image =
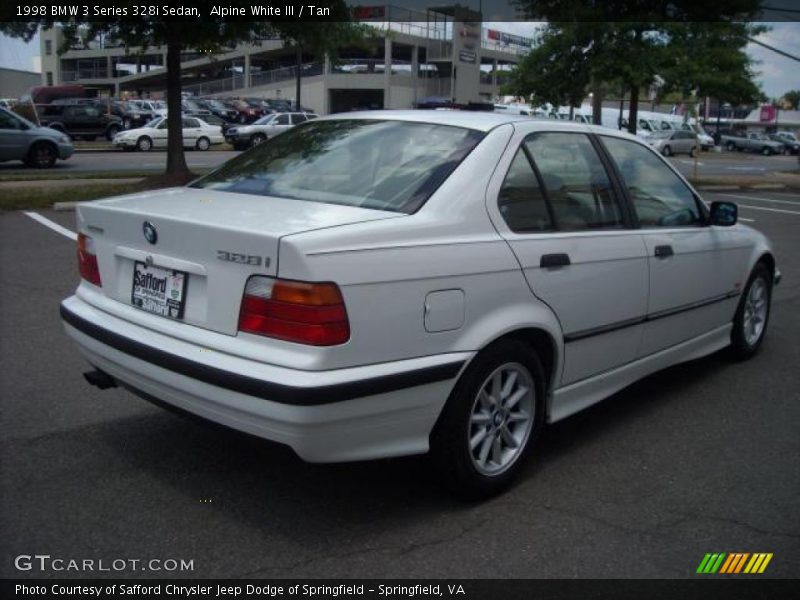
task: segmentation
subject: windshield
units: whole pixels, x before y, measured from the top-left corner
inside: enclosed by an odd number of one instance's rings
[[[159,116],[153,119],[144,125],[142,126],[145,128],[156,128],[157,126],[161,121],[164,117]]]
[[[396,121],[347,119],[307,122],[245,152],[194,183],[193,187],[231,192],[288,198],[408,213],[416,211],[451,173],[483,137],[483,133],[458,127]]]
[[[274,118],[274,114],[270,114],[260,118],[253,122],[254,125],[264,125],[268,123]]]

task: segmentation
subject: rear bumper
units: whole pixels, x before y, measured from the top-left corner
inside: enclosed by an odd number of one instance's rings
[[[90,363],[124,385],[180,409],[217,423],[290,446],[304,459],[314,462],[336,462],[423,453],[427,451],[429,434],[464,364],[471,357],[470,353],[456,353],[353,368],[311,372],[279,367],[220,353],[146,329],[104,312],[73,296],[62,303],[61,312],[66,331]]]

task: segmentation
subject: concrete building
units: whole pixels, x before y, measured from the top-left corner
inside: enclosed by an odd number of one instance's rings
[[[321,60],[286,45],[279,39],[263,39],[257,44],[242,44],[212,56],[199,52],[182,54],[183,91],[200,96],[253,96],[294,100],[298,68],[301,75],[301,104],[321,114],[364,108],[409,108],[429,97],[445,98],[458,103],[493,101],[508,71],[531,46],[534,40],[483,27],[479,13],[457,6],[431,8],[424,12],[415,12],[387,5],[358,8],[357,17],[379,30],[367,48],[341,48],[336,63],[326,58]],[[55,52],[63,40],[59,28],[52,28],[41,33],[42,82],[45,86],[78,82],[99,95],[164,97],[166,49],[162,47],[149,48],[144,53],[123,46],[117,39],[99,38],[59,55]]]
[[[6,98],[17,99],[28,91],[33,86],[40,85],[42,78],[41,73],[7,68],[0,68],[0,98]]]

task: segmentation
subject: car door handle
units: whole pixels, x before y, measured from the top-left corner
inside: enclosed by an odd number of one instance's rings
[[[674,255],[672,246],[668,245],[660,245],[655,247],[654,256],[660,258],[666,258]]]
[[[555,253],[553,254],[546,254],[541,256],[540,261],[540,268],[558,268],[570,265],[571,263],[568,253]]]

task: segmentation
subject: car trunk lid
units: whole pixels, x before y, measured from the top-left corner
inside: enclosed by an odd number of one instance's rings
[[[141,277],[144,272],[173,277],[176,271],[185,284],[182,293],[172,292],[181,305],[180,320],[189,324],[232,335],[236,333],[241,300],[247,279],[254,274],[276,276],[278,272],[278,250],[281,237],[291,234],[367,221],[402,216],[397,213],[316,202],[188,188],[175,188],[120,197],[80,205],[77,210],[79,230],[94,239],[102,282],[102,291],[107,297],[131,305],[141,305],[141,287],[137,286],[134,298],[134,276]],[[145,228],[156,231],[149,242],[145,235]],[[172,287],[165,288],[168,296]]]

